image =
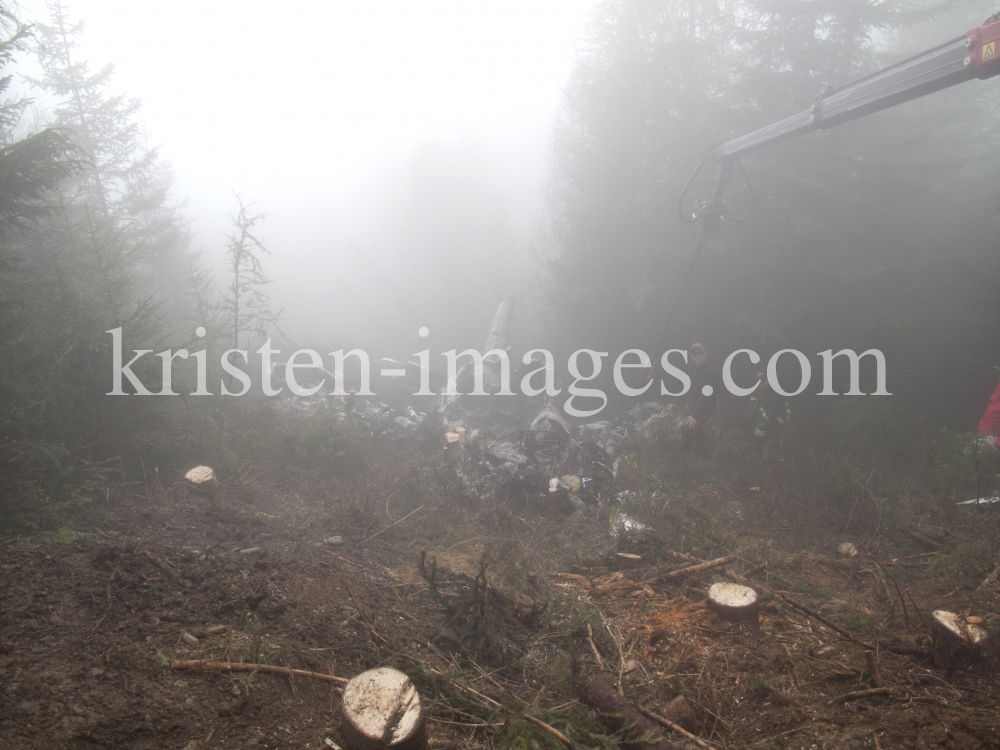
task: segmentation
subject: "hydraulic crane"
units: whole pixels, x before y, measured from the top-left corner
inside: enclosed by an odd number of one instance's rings
[[[743,216],[735,216],[723,196],[731,180],[735,163],[747,179],[739,158],[755,151],[817,130],[826,129],[976,78],[985,79],[1000,74],[1000,11],[965,34],[896,64],[840,87],[826,87],[817,95],[809,109],[760,129],[714,146],[688,181],[678,201],[678,210],[684,222],[700,224],[704,234],[720,232],[722,220],[737,221],[745,219],[753,209],[753,203]],[[683,209],[684,200],[698,174],[713,158],[716,163],[715,187],[710,196],[695,201],[693,211]]]

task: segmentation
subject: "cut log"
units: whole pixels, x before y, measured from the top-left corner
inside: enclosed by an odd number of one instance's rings
[[[724,620],[749,624],[756,626],[758,622],[758,611],[759,607],[758,598],[755,591],[751,588],[728,582],[714,583],[709,589],[707,602],[710,609],[718,616]]]
[[[213,470],[209,467],[205,466],[197,466],[188,471],[184,477],[185,481],[192,487],[199,492],[204,494],[213,499],[217,496],[218,482]]]
[[[341,706],[343,718],[342,734],[350,750],[422,750],[427,747],[427,734],[419,695],[412,681],[403,673],[390,668],[379,668],[365,672],[350,680],[344,690]]]
[[[612,558],[612,569],[616,571],[630,569],[638,567],[642,564],[643,559],[641,556],[629,553],[616,553]]]
[[[986,631],[977,624],[970,623],[955,613],[937,609],[932,616],[931,628],[935,666],[950,671],[976,665],[991,668],[997,664],[998,650]]]
[[[682,746],[668,740],[657,724],[647,718],[620,695],[611,684],[600,676],[589,681],[581,690],[580,697],[585,704],[599,711],[602,724],[612,731],[617,732],[624,729],[629,740],[620,744],[628,750],[682,750]]]

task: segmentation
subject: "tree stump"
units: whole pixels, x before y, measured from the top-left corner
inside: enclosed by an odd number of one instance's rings
[[[749,624],[756,626],[758,622],[758,599],[755,591],[751,588],[728,582],[720,582],[712,585],[709,589],[707,602],[710,609],[719,617],[724,620]]]
[[[937,610],[933,612],[931,628],[935,666],[948,671],[978,665],[990,668],[996,664],[998,655],[997,648],[985,630],[977,624],[971,623],[954,613],[942,610]]]
[[[848,559],[857,557],[859,553],[855,545],[849,542],[844,542],[838,546],[838,551],[841,556]]]
[[[205,466],[197,466],[188,471],[184,477],[185,481],[196,490],[214,500],[217,494],[218,488],[218,482],[213,470],[209,467]]]
[[[342,734],[350,750],[423,750],[427,745],[427,735],[419,695],[413,683],[405,674],[390,668],[380,668],[367,671],[351,679],[345,688],[341,703],[343,719]]]
[[[851,542],[844,542],[838,546],[838,551],[841,556],[850,562],[850,578],[853,579],[857,574],[860,568],[860,557],[857,548]]]

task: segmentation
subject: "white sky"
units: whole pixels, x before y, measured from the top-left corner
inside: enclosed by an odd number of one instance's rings
[[[66,0],[69,18],[85,22],[78,55],[95,71],[114,62],[113,91],[142,99],[140,121],[177,174],[176,197],[187,200],[196,235],[194,246],[205,250],[204,262],[219,268],[236,190],[269,213],[263,237],[274,253],[265,270],[276,280],[270,291],[291,330],[301,332],[334,313],[323,301],[330,294],[323,280],[337,265],[331,256],[335,233],[343,231],[355,196],[367,194],[423,143],[451,139],[489,145],[508,170],[521,170],[506,189],[525,205],[539,202],[551,128],[561,91],[573,65],[574,47],[597,0],[318,0]],[[44,0],[20,0],[22,21],[48,21]]]
[[[282,3],[245,0],[69,0],[69,17],[86,22],[80,53],[94,71],[109,62],[116,64],[114,88],[143,99],[142,119],[153,141],[173,164],[181,184],[198,192],[227,194],[235,188],[261,197],[348,182],[424,138],[482,134],[500,138],[549,121],[572,63],[574,42],[596,0],[489,0],[286,0]],[[42,0],[21,1],[23,20],[48,19]]]

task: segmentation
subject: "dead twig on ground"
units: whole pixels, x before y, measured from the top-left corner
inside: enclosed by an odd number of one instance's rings
[[[981,584],[977,587],[976,591],[981,591],[986,588],[991,581],[996,581],[1000,580],[1000,559],[999,557],[997,563],[992,573],[988,575]]]
[[[603,661],[593,639],[593,634],[591,624],[587,623],[588,642],[597,660],[598,666],[603,669]]]
[[[619,664],[618,687],[619,692],[621,692],[621,684],[625,669],[625,661],[622,649],[618,639],[615,636],[602,612],[595,607],[595,609],[601,618],[606,630],[614,643],[619,657]]]
[[[867,555],[885,574],[892,582],[896,590],[902,606],[907,629],[909,629],[909,619],[907,606],[901,590],[898,583],[892,575],[888,573],[884,566],[880,563],[876,557],[869,552]]]
[[[159,568],[172,576],[176,576],[177,574],[171,565],[165,561],[158,558],[148,551],[144,549],[140,552]]]
[[[708,749],[714,749],[716,746],[704,740],[689,732],[674,722],[648,709],[637,707],[637,710],[662,726],[690,739],[699,746]]]
[[[666,573],[654,576],[641,582],[645,584],[658,581],[663,581],[703,571],[712,568],[727,565],[735,561],[737,556],[731,555],[725,557],[686,567]]]
[[[269,665],[250,663],[215,662],[204,660],[193,660],[185,661],[175,660],[172,664],[172,670],[187,670],[204,671],[220,673],[245,672],[258,671],[287,677],[296,676],[308,677],[325,681],[346,684],[349,680],[331,675]]]
[[[854,513],[864,494],[865,490],[875,471],[874,467],[868,477],[868,478],[863,486],[853,507],[843,531],[846,533],[853,519]]]
[[[534,717],[523,713],[524,719],[552,735],[554,737],[569,750],[577,750],[577,746],[570,739],[554,728],[542,721]]]
[[[910,594],[908,588],[904,589],[906,594],[914,608],[921,623],[921,625],[924,630],[929,632],[926,623],[918,606]]]
[[[856,691],[842,695],[830,701],[830,704],[841,702],[845,702],[879,696],[888,696],[892,692],[887,688],[874,688],[871,689]]]
[[[361,541],[359,544],[366,544],[388,530],[403,522],[416,513],[423,509],[425,505],[418,506],[419,507],[393,523],[372,535]]]
[[[794,608],[799,610],[808,616],[820,622],[830,628],[843,637],[848,640],[867,649],[876,649],[875,645],[857,638],[825,617],[819,614],[781,593],[773,592],[778,597]]]
[[[227,630],[227,626],[222,625],[218,626],[214,626],[202,629],[192,630],[191,634],[198,638],[203,638],[214,635],[219,635],[223,633]]]

